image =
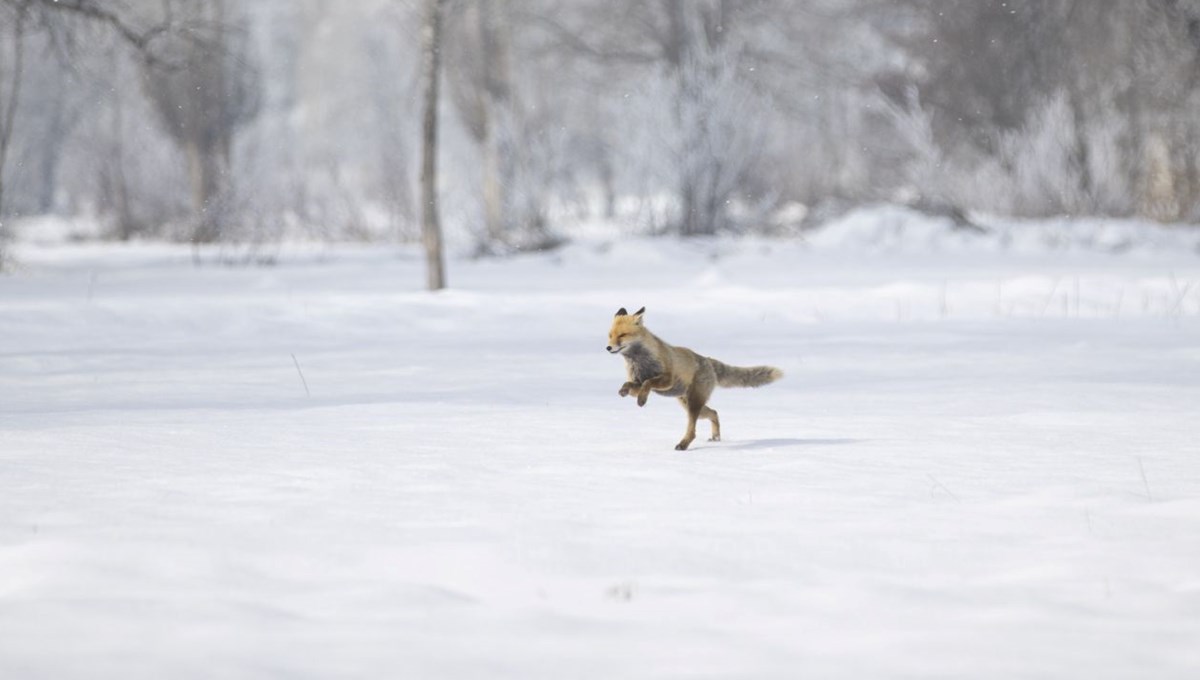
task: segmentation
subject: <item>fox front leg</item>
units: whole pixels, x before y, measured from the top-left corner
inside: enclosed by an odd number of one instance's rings
[[[650,388],[646,387],[650,381],[644,381],[640,383],[625,382],[619,390],[618,394],[622,397],[630,396],[631,393],[636,394],[638,405],[643,407],[646,402]]]
[[[638,389],[638,393],[637,402],[639,407],[644,406],[648,398],[650,391],[656,389],[665,389],[674,384],[674,380],[669,374],[661,374],[653,378],[644,381]]]

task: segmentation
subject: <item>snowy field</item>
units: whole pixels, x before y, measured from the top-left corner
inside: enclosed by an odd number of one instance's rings
[[[0,678],[17,680],[211,678],[1196,678],[1200,662],[1200,255],[1180,237],[1129,247],[1119,228],[1084,248],[1039,236],[973,246],[968,238],[887,242],[885,225],[862,243],[834,230],[800,241],[587,240],[557,252],[502,260],[450,260],[450,292],[427,294],[417,251],[384,247],[284,247],[276,267],[193,266],[188,248],[160,245],[16,246],[19,269],[0,279]],[[691,451],[675,452],[685,416],[674,400],[654,396],[643,410],[617,395],[624,363],[603,350],[612,313],[643,306],[657,335],[730,363],[779,365],[785,380],[758,390],[717,390],[724,442],[709,443],[704,421]]]

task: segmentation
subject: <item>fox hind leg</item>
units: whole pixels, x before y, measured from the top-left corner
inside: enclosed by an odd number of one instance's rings
[[[711,436],[710,441],[716,442],[721,440],[720,429],[720,424],[718,414],[715,410],[705,405],[700,411],[698,415],[700,418],[704,418],[710,421],[711,425]]]
[[[716,412],[704,405],[704,399],[685,396],[680,398],[680,402],[687,412],[687,428],[684,436],[676,446],[676,450],[686,450],[695,438],[696,421],[701,417],[708,419],[713,423],[715,440],[719,440],[719,425],[716,419]]]
[[[698,411],[688,407],[687,411],[688,415],[687,429],[684,436],[676,446],[675,450],[686,450],[695,437],[695,428],[698,415]]]

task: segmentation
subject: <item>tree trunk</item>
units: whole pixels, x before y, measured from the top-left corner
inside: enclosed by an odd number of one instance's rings
[[[485,225],[488,239],[493,244],[503,243],[507,238],[506,207],[507,201],[504,194],[504,182],[501,169],[501,150],[497,139],[495,118],[492,111],[487,111],[487,131],[483,144],[483,196]]]
[[[1177,194],[1180,198],[1180,210],[1179,219],[1185,221],[1195,221],[1197,214],[1197,200],[1200,195],[1200,167],[1197,163],[1196,152],[1200,147],[1200,141],[1194,131],[1187,131],[1185,141],[1178,149],[1179,161],[1183,169],[1178,174],[1181,186],[1177,190]]]
[[[438,101],[439,96],[440,54],[442,47],[442,24],[443,0],[426,0],[426,22],[422,30],[423,86],[422,165],[420,179],[420,187],[422,210],[422,238],[427,260],[427,285],[430,290],[440,290],[446,287],[445,265],[437,201]]]
[[[62,80],[56,77],[52,86],[48,89],[52,97],[52,105],[47,117],[48,136],[39,150],[36,170],[38,177],[36,208],[39,214],[48,214],[54,211],[59,163],[66,143],[68,127]]]
[[[1077,84],[1071,82],[1068,87],[1068,103],[1072,120],[1072,144],[1070,152],[1070,162],[1078,174],[1079,188],[1082,201],[1081,205],[1071,206],[1075,210],[1091,210],[1094,205],[1094,182],[1091,170],[1090,148],[1087,139],[1087,122],[1082,103],[1082,96],[1079,92]]]
[[[197,143],[188,143],[186,148],[193,205],[196,221],[193,233],[193,240],[198,243],[209,243],[217,240],[220,234],[220,203],[222,187],[223,173],[221,154],[215,149],[202,147]]]
[[[514,171],[511,144],[514,111],[510,104],[512,87],[510,70],[511,42],[507,0],[480,0],[477,15],[483,65],[483,91],[480,97],[484,133],[482,143],[484,157],[483,172],[483,192],[485,221],[488,238],[494,243],[503,243],[508,239],[512,220],[511,212],[513,207],[510,191]]]
[[[664,46],[664,55],[668,63],[677,71],[685,65],[690,56],[690,44],[691,40],[687,12],[687,5],[685,0],[665,0],[665,7],[668,23],[668,33]]]
[[[683,134],[679,172],[679,198],[681,206],[681,221],[676,231],[683,236],[711,235],[715,232],[717,217],[712,211],[713,197],[706,194],[707,178],[717,171],[711,164],[721,163],[719,159],[703,157],[707,132],[697,120],[698,112],[705,106],[703,93],[709,73],[708,67],[701,60],[713,46],[706,44],[706,23],[702,6],[683,0],[666,0],[668,31],[664,52],[667,62],[672,65],[676,79],[674,118]]]
[[[681,204],[681,222],[679,228],[679,233],[684,236],[698,235],[703,233],[699,221],[699,212],[697,208],[697,198],[693,179],[685,175],[682,179],[680,191]]]
[[[1083,87],[1087,69],[1069,68],[1066,73],[1066,85],[1067,103],[1071,114],[1072,124],[1072,135],[1070,153],[1070,162],[1078,174],[1079,185],[1082,201],[1080,205],[1070,206],[1074,210],[1092,210],[1095,206],[1095,184],[1091,169],[1091,152],[1087,137],[1088,117],[1084,107],[1085,97]],[[1074,0],[1068,4],[1065,16],[1066,34],[1064,42],[1087,39],[1074,36],[1088,20],[1082,10],[1092,8],[1083,0]],[[1035,4],[1031,6],[1039,12],[1035,19],[1043,20],[1047,18],[1044,5]]]
[[[679,180],[680,222],[677,228],[678,233],[685,236],[696,234],[697,200],[694,172],[690,162],[692,140],[685,111],[689,104],[688,99],[691,95],[688,69],[693,65],[689,63],[689,50],[690,42],[685,2],[681,0],[665,0],[668,28],[664,49],[664,56],[673,69],[676,80],[675,100],[673,104],[673,116],[675,124],[683,133],[683,148],[678,150],[680,154]]]
[[[113,97],[112,136],[113,142],[106,168],[110,176],[111,200],[115,209],[119,238],[123,241],[130,240],[136,228],[132,213],[127,180],[124,171],[124,162],[125,154],[123,133],[124,129],[124,115],[121,97]],[[112,63],[114,70],[119,67],[114,53]]]
[[[616,194],[615,173],[609,149],[602,149],[600,163],[600,173],[603,190],[604,205],[603,210],[604,219],[613,220],[616,216],[616,207],[617,199]]]
[[[1176,195],[1176,179],[1172,164],[1171,151],[1164,134],[1158,131],[1154,131],[1144,137],[1143,152],[1143,169],[1141,191],[1141,214],[1159,222],[1169,222],[1177,220],[1181,214],[1180,205]]]
[[[18,106],[23,75],[25,8],[18,8],[12,31],[13,39],[13,57],[11,83],[6,101],[0,101],[0,216],[3,216],[5,183],[4,171]]]

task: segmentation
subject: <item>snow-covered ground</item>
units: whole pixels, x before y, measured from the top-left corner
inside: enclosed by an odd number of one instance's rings
[[[418,252],[393,248],[285,248],[274,268],[193,267],[189,249],[162,245],[16,246],[19,271],[0,279],[0,678],[454,678],[915,677],[1194,678],[1200,667],[1200,259],[1190,248],[1151,244],[1116,255],[1087,248],[972,247],[967,239],[863,252],[833,231],[801,241],[587,241],[550,254],[450,263],[451,291],[426,294]],[[653,397],[643,410],[615,393],[624,378],[622,361],[604,352],[608,322],[617,307],[642,307],[657,335],[731,363],[779,365],[786,379],[760,390],[719,390],[713,397],[726,441],[706,443],[707,423],[690,452],[675,452],[685,419],[675,400]]]

